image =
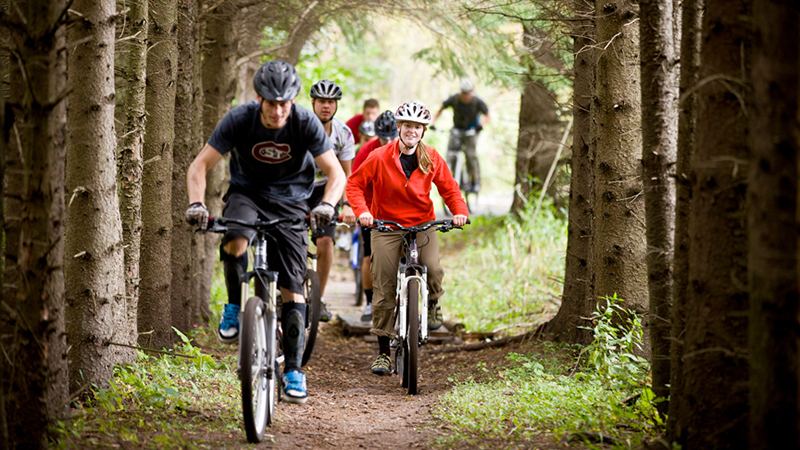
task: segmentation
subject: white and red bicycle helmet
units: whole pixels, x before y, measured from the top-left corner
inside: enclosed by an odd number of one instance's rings
[[[419,123],[426,126],[430,123],[432,119],[430,111],[422,104],[415,102],[408,102],[401,105],[397,110],[395,114],[395,118],[396,122],[401,122],[405,121]]]

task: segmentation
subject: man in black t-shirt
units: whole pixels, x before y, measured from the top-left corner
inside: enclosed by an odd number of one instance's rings
[[[283,61],[272,61],[263,65],[253,78],[258,100],[235,107],[222,119],[201,151],[187,170],[187,182],[190,205],[186,213],[187,221],[199,224],[202,230],[207,227],[209,212],[203,203],[206,183],[206,173],[230,152],[230,186],[224,197],[225,205],[222,216],[251,222],[257,220],[272,220],[284,217],[304,217],[309,213],[306,201],[311,195],[314,185],[315,161],[329,179],[321,202],[310,212],[312,223],[329,223],[347,180],[322,124],[315,114],[294,103],[302,83],[293,66]],[[308,399],[305,376],[300,370],[303,350],[306,309],[302,286],[306,266],[308,235],[304,230],[283,229],[274,233],[275,242],[269,241],[268,264],[279,271],[278,283],[283,301],[281,321],[284,332],[283,346],[285,358],[284,374],[285,398],[288,402],[302,404]],[[231,226],[223,237],[220,250],[229,302],[225,308],[217,335],[222,342],[233,343],[238,341],[241,297],[241,278],[248,268],[247,247],[255,235],[252,229]]]
[[[446,157],[446,161],[451,170],[454,170],[458,152],[463,150],[465,154],[467,170],[470,176],[471,186],[461,188],[468,192],[478,192],[480,184],[480,170],[476,151],[477,135],[490,120],[488,108],[484,101],[473,94],[474,84],[467,78],[463,78],[460,85],[461,92],[448,97],[434,115],[429,128],[435,130],[434,124],[444,109],[449,107],[453,108],[453,128],[451,129]]]

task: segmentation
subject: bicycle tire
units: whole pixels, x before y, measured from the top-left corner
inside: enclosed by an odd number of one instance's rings
[[[305,345],[302,359],[301,366],[305,366],[310,359],[314,348],[319,326],[321,311],[321,283],[318,275],[316,271],[308,269],[304,278],[304,294],[308,307],[308,327],[306,328]]]
[[[267,372],[270,362],[270,352],[267,340],[268,332],[263,301],[258,296],[249,298],[242,319],[240,352],[241,356],[241,369],[240,373],[243,414],[245,429],[248,441],[252,443],[258,443],[263,439],[266,426],[271,420],[274,403],[274,398],[270,394],[274,395],[274,376],[271,385]]]
[[[408,283],[408,293],[407,312],[408,330],[406,342],[408,347],[407,358],[407,387],[409,395],[416,395],[418,392],[418,358],[419,346],[420,324],[419,310],[420,288],[420,284],[418,279],[411,279]]]
[[[363,232],[359,232],[355,245],[357,245],[357,266],[354,270],[356,289],[356,306],[361,306],[364,302],[364,294],[362,270],[364,255]]]

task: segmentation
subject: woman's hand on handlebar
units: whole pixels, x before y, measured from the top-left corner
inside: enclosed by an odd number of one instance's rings
[[[361,215],[360,215],[358,220],[360,225],[365,227],[374,225],[373,224],[373,217],[370,212],[366,212]]]
[[[468,219],[467,216],[461,215],[454,215],[452,221],[454,226],[462,226],[466,224]]]

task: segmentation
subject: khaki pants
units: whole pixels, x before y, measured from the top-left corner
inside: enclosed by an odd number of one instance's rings
[[[371,236],[372,255],[371,270],[374,278],[373,289],[373,326],[370,330],[372,334],[393,338],[395,334],[394,325],[394,311],[396,303],[396,287],[398,266],[403,247],[403,238],[396,233],[372,231]],[[434,228],[418,234],[417,239],[419,246],[419,262],[427,267],[427,274],[429,294],[429,301],[437,301],[443,293],[442,282],[444,272],[441,266],[439,256],[438,233]]]

